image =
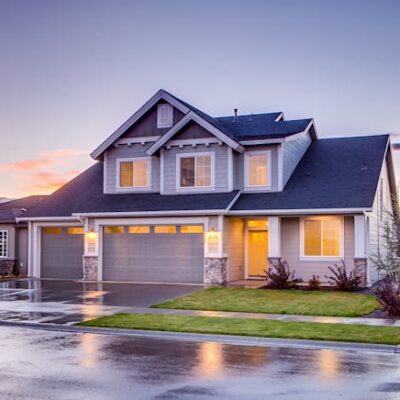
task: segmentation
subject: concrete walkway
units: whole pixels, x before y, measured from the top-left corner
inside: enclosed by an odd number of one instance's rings
[[[164,309],[141,307],[130,307],[127,311],[131,313],[166,315],[201,316],[227,318],[254,319],[286,321],[307,322],[327,323],[338,324],[354,324],[363,325],[386,326],[393,326],[400,327],[400,320],[394,319],[366,318],[334,317],[313,316],[299,315],[269,314],[255,313],[233,312],[210,311],[190,310]]]

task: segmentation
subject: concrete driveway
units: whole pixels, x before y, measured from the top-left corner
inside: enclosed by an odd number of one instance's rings
[[[147,284],[112,283],[87,283],[75,281],[64,281],[27,279],[18,281],[4,282],[0,284],[0,320],[27,322],[70,324],[104,315],[120,312],[128,312],[135,307],[145,307],[184,295],[201,289],[201,286],[187,285]]]

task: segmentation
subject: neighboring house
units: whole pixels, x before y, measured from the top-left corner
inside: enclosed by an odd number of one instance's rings
[[[371,283],[379,277],[367,257],[377,249],[385,209],[392,209],[391,195],[396,195],[396,188],[389,135],[319,139],[312,119],[286,120],[282,112],[213,118],[161,89],[90,155],[98,162],[40,203],[18,220],[29,223],[29,275],[34,277],[116,281],[222,284],[229,281],[262,277],[271,262],[278,259],[286,259],[297,276],[307,279],[314,274],[324,279],[329,266],[343,259],[349,267],[355,266],[364,272],[366,282]]]
[[[31,196],[14,200],[6,200],[0,203],[0,274],[10,274],[17,271],[21,274],[27,274],[28,240],[28,225],[25,223],[16,224],[16,218],[24,215],[29,210],[45,198],[47,196]]]

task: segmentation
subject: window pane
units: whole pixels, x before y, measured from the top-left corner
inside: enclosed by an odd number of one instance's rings
[[[323,233],[322,231],[323,241],[323,256],[340,256],[340,220],[323,220],[322,225]]]
[[[133,162],[133,173],[132,186],[135,187],[147,187],[148,185],[148,160],[139,160]]]
[[[267,221],[265,220],[249,220],[248,223],[248,227],[250,228],[267,229]]]
[[[131,162],[121,162],[120,165],[120,187],[131,187],[133,182],[133,163]]]
[[[154,227],[154,232],[157,234],[172,234],[176,233],[176,226],[172,225],[160,225]]]
[[[257,155],[249,155],[248,164],[248,175],[249,173],[248,180],[249,186],[267,186],[268,183],[267,178],[267,154],[259,154]]]
[[[211,186],[211,156],[197,156],[196,158],[195,169],[195,182],[196,186],[202,187],[206,187]]]
[[[184,225],[182,226],[181,227],[181,233],[184,234],[190,234],[199,233],[203,233],[203,226],[201,225]]]
[[[180,186],[183,187],[194,187],[195,185],[195,158],[193,157],[186,157],[180,159]]]
[[[104,233],[107,234],[120,234],[124,233],[124,227],[122,226],[105,226],[104,229]]]
[[[150,233],[150,227],[148,226],[129,226],[128,231],[131,234],[146,234]]]
[[[71,227],[67,228],[67,234],[72,235],[83,235],[84,233],[84,228],[82,227]]]
[[[62,230],[61,228],[57,227],[45,227],[47,228],[42,228],[42,232],[45,234],[52,235],[57,235],[61,234]]]
[[[304,254],[307,256],[321,256],[321,220],[304,220]]]

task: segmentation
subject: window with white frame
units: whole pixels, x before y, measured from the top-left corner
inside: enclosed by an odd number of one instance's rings
[[[123,159],[117,160],[118,174],[118,181],[117,183],[119,188],[148,188],[150,185],[150,159],[146,158],[138,158],[136,159]]]
[[[193,154],[179,154],[177,157],[178,188],[190,188],[213,187],[213,153],[195,153]]]
[[[302,221],[302,256],[307,257],[329,257],[338,258],[343,256],[343,218],[337,217],[305,217]]]
[[[1,258],[5,258],[8,257],[8,231],[6,230],[1,230],[0,233],[0,256]]]
[[[258,151],[256,152],[249,152],[245,154],[245,187],[251,189],[259,189],[266,188],[271,186],[271,151]]]
[[[157,127],[160,128],[167,128],[172,127],[173,123],[173,107],[169,104],[159,104],[157,108]]]

